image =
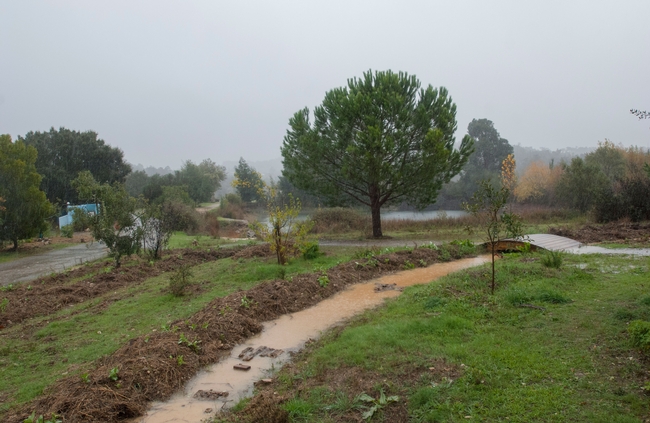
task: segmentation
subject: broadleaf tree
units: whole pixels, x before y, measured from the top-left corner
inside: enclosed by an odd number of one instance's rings
[[[123,185],[119,183],[109,184],[97,182],[89,171],[82,171],[76,179],[72,181],[72,185],[77,190],[80,199],[96,204],[98,212],[93,215],[75,212],[74,218],[81,220],[82,224],[90,228],[93,236],[97,240],[102,242],[109,248],[109,255],[114,259],[116,268],[120,268],[122,257],[134,254],[140,251],[143,234],[142,217],[137,213],[142,213],[144,206],[139,200],[130,196]]]
[[[360,203],[371,209],[373,237],[382,237],[381,208],[391,204],[406,202],[420,209],[434,202],[440,188],[462,169],[472,151],[472,139],[468,136],[464,137],[459,148],[455,150],[456,106],[445,88],[422,87],[416,76],[389,71],[367,71],[362,78],[349,79],[347,86],[328,91],[321,105],[314,108],[314,123],[310,122],[310,109],[299,110],[291,119],[282,147],[283,175],[296,187],[336,202]]]
[[[79,201],[77,192],[71,184],[81,171],[89,171],[98,182],[105,183],[124,182],[125,177],[132,171],[130,165],[124,161],[123,152],[118,148],[112,147],[99,138],[97,133],[92,131],[78,132],[61,127],[58,131],[53,128],[48,132],[28,132],[24,138],[18,137],[28,145],[35,147],[38,152],[36,164],[36,169],[43,177],[41,185],[51,203],[64,203],[69,202],[75,205]]]
[[[7,240],[13,242],[13,250],[17,249],[19,240],[34,236],[47,228],[46,218],[52,215],[53,207],[47,200],[44,192],[39,189],[41,178],[35,167],[37,152],[35,148],[28,146],[23,141],[12,142],[11,135],[0,135],[0,241]]]

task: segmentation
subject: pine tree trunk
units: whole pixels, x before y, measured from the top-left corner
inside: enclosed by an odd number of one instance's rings
[[[381,226],[380,206],[377,201],[373,201],[371,208],[372,219],[372,223],[373,237],[376,238],[380,238],[383,236]]]

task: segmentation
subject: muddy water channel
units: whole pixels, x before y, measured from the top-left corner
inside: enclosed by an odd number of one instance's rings
[[[379,305],[386,299],[399,295],[401,288],[426,283],[456,271],[489,262],[489,255],[446,263],[439,263],[427,267],[404,271],[355,285],[310,308],[265,323],[263,331],[258,335],[235,347],[230,356],[205,369],[189,382],[183,391],[176,394],[168,402],[154,403],[146,415],[133,421],[141,423],[197,423],[222,409],[232,406],[242,398],[252,394],[254,383],[272,377],[272,372],[278,369],[309,340],[317,338],[323,331],[365,310]],[[261,352],[248,361],[238,356],[244,351]],[[247,371],[234,369],[238,365],[251,366]]]

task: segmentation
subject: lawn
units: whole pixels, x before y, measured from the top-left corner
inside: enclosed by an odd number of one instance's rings
[[[262,390],[255,398],[236,407],[239,413],[225,417],[232,421],[249,416],[261,416],[279,407],[289,413],[290,422],[337,422],[358,421],[373,409],[371,421],[450,422],[473,421],[516,422],[643,422],[650,418],[650,377],[648,357],[632,347],[626,328],[632,319],[650,320],[650,288],[648,284],[649,258],[566,255],[561,269],[543,267],[540,255],[511,255],[498,262],[497,293],[490,296],[488,288],[488,266],[457,273],[430,284],[407,289],[402,296],[379,309],[365,313],[344,329],[336,328],[312,345],[277,375],[273,386]]]

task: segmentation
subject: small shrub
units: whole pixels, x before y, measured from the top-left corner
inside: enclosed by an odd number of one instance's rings
[[[9,301],[7,298],[5,298],[1,301],[0,302],[0,313],[1,313],[5,312],[7,305],[8,307]]]
[[[241,307],[248,309],[252,304],[253,306],[253,300],[249,299],[245,294],[241,299]]]
[[[558,269],[562,267],[564,257],[564,253],[560,251],[547,251],[545,255],[542,257],[541,261],[542,265],[549,268],[553,268]]]
[[[319,257],[320,255],[319,245],[318,242],[307,242],[301,246],[300,250],[302,254],[303,259],[307,260],[311,260]]]
[[[518,246],[518,251],[523,255],[525,256],[530,255],[531,251],[531,246],[530,242],[524,242],[519,248]]]
[[[415,264],[407,260],[402,267],[406,270],[410,270],[415,268]]]
[[[445,262],[450,261],[452,257],[449,249],[447,245],[444,245],[439,249],[440,253],[439,257],[441,261]]]
[[[382,251],[381,251],[376,247],[357,251],[353,254],[353,258],[356,259],[372,258],[376,256],[374,255],[382,254]]]
[[[234,219],[244,219],[245,213],[243,206],[243,202],[240,196],[234,193],[230,193],[220,199],[220,203],[217,212],[218,215],[225,218]]]
[[[646,352],[650,352],[650,322],[646,321],[639,320],[631,321],[628,327],[628,332],[633,345],[634,346]]]
[[[112,381],[117,381],[119,378],[119,368],[117,367],[115,367],[111,369],[108,376]]]
[[[220,225],[217,214],[212,213],[208,213],[204,215],[203,222],[203,232],[213,238],[218,238],[220,230]]]
[[[318,277],[318,279],[319,285],[324,288],[325,287],[329,284],[329,279],[327,275],[324,274]]]
[[[180,296],[184,295],[185,289],[189,286],[191,282],[190,280],[193,275],[190,266],[186,265],[182,265],[169,277],[169,288],[171,293],[175,296]]]
[[[60,228],[60,232],[62,236],[69,238],[73,238],[74,233],[74,229],[73,225],[67,225]]]

